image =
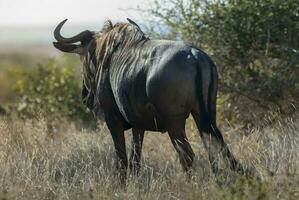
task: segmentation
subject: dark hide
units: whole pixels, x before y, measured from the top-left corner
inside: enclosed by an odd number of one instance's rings
[[[133,148],[130,160],[130,168],[137,173],[139,169],[143,136],[145,130],[168,132],[172,142],[179,155],[181,163],[185,171],[190,174],[194,154],[185,133],[185,121],[191,112],[197,125],[206,148],[208,152],[213,171],[217,174],[218,168],[217,161],[219,153],[223,155],[229,167],[234,170],[241,170],[241,167],[229,150],[216,124],[217,69],[215,65],[207,54],[199,49],[181,42],[165,40],[152,40],[146,37],[137,24],[130,19],[129,23],[120,23],[113,25],[109,20],[102,30],[97,34],[84,46],[85,51],[81,56],[83,64],[83,87],[82,96],[84,104],[96,114],[104,112],[104,118],[111,133],[115,146],[118,160],[117,164],[121,182],[125,182],[126,171],[128,164],[124,136],[124,129],[133,128]]]

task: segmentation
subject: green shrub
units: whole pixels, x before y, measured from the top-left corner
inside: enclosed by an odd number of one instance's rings
[[[299,26],[299,1],[262,0],[258,1],[246,0],[218,0],[202,1],[196,0],[192,1],[178,0],[160,0],[153,2],[153,6],[148,11],[148,19],[153,25],[154,32],[160,32],[162,36],[171,39],[177,39],[192,43],[208,52],[216,63],[219,71],[219,88],[222,104],[219,108],[220,113],[227,119],[244,124],[259,124],[266,115],[270,115],[274,112],[286,116],[294,114],[298,105],[299,81],[298,77],[299,71],[299,44],[298,40]]]
[[[35,68],[28,70],[21,70],[17,73],[22,73],[22,78],[16,82],[15,87],[16,92],[20,95],[20,100],[15,109],[20,116],[27,117],[35,117],[41,114],[45,115],[51,119],[67,118],[77,120],[89,121],[92,120],[92,115],[81,102],[81,78],[75,73],[74,66],[64,62],[60,65],[51,58],[46,64],[39,65]]]

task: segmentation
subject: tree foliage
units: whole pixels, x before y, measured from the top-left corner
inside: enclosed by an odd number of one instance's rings
[[[155,1],[152,7],[147,13],[150,14],[152,21],[159,22],[160,27],[166,27],[159,32],[165,37],[171,39],[180,39],[192,43],[206,51],[211,55],[218,66],[220,77],[220,93],[225,100],[221,109],[226,112],[227,117],[232,116],[248,122],[256,118],[256,113],[251,111],[261,109],[264,111],[273,111],[273,108],[281,113],[289,114],[295,111],[299,100],[299,23],[299,1],[293,0],[262,0],[258,1],[246,0],[162,0]],[[230,109],[231,113],[227,112]]]
[[[55,60],[49,60],[48,63],[39,66],[30,70],[19,71],[18,73],[22,74],[22,78],[16,82],[15,89],[18,92],[20,99],[16,109],[21,116],[30,117],[35,117],[41,114],[48,117],[50,119],[56,119],[67,118],[75,120],[87,121],[92,121],[92,115],[81,102],[81,81],[80,83],[81,78],[76,75],[73,65],[67,62],[62,64],[61,66],[56,64]]]

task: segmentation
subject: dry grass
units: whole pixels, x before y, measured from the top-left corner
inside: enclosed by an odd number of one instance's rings
[[[84,130],[79,130],[73,125],[68,122],[50,123],[43,119],[30,121],[0,119],[0,199],[7,199],[299,199],[299,128],[298,121],[287,120],[262,130],[251,130],[246,135],[232,128],[222,128],[225,133],[225,139],[236,156],[241,162],[254,167],[260,175],[263,180],[247,179],[234,175],[227,175],[226,180],[231,180],[221,186],[217,185],[214,176],[210,171],[207,156],[192,122],[188,122],[188,134],[196,155],[194,181],[187,182],[167,134],[147,133],[145,137],[143,153],[143,164],[140,177],[134,178],[129,175],[127,190],[122,190],[117,187],[114,165],[114,150],[111,137],[104,125],[100,131],[95,132]],[[130,133],[126,134],[129,153],[130,151]]]

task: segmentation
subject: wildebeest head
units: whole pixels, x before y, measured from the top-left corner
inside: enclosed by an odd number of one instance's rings
[[[116,51],[121,45],[123,52],[133,44],[142,40],[146,39],[145,35],[137,24],[128,18],[129,23],[118,23],[114,25],[108,19],[101,30],[96,33],[92,31],[86,30],[70,38],[61,37],[60,30],[67,20],[67,18],[57,25],[54,31],[54,36],[57,42],[52,42],[56,48],[64,52],[72,53],[76,53],[80,55],[80,58],[83,65],[83,77],[82,98],[83,102],[90,110],[95,111],[100,107],[99,99],[101,88],[103,85],[103,74],[105,70],[109,65],[110,60],[112,53]]]

